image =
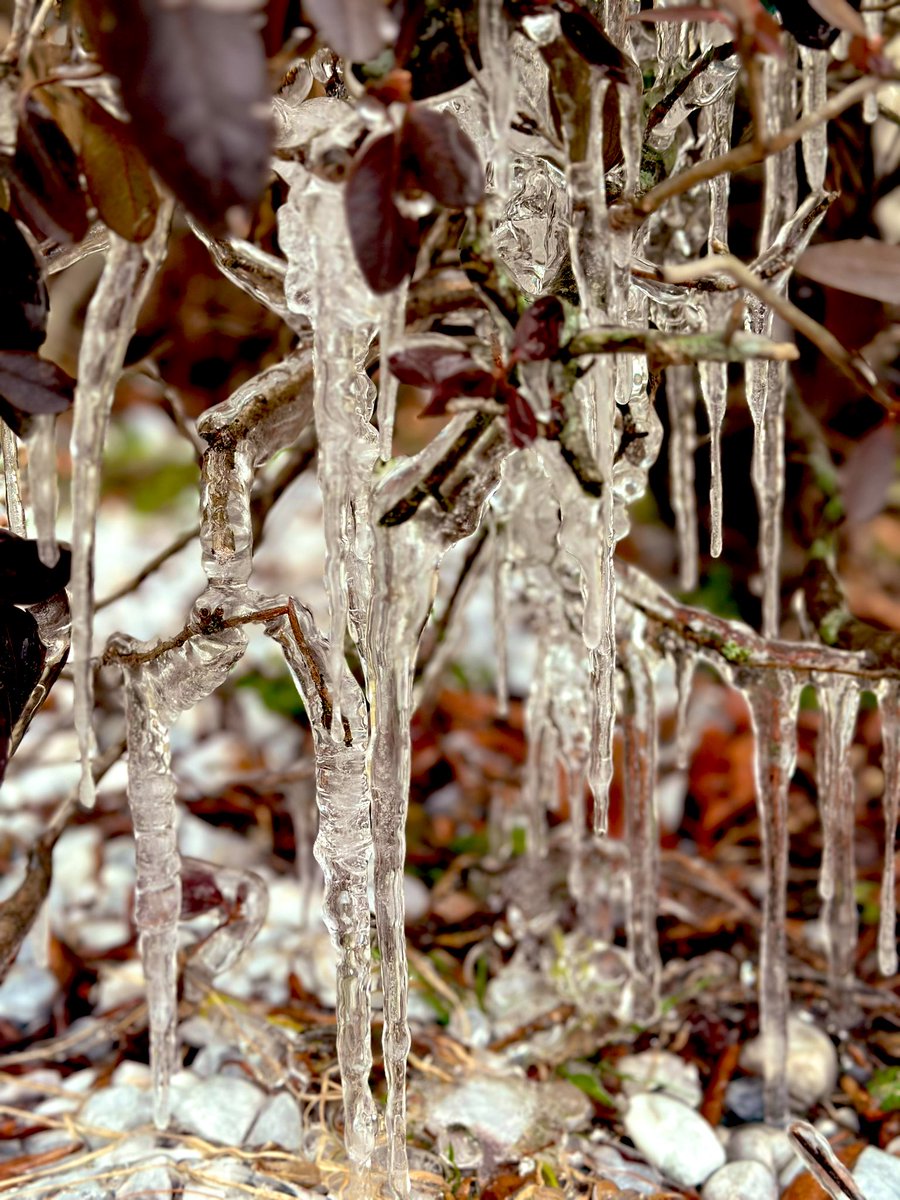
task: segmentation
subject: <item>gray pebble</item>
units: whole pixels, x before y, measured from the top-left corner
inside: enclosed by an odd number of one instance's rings
[[[702,1200],[778,1200],[778,1190],[776,1178],[761,1162],[747,1160],[736,1160],[728,1163],[715,1172],[706,1182],[702,1189]]]
[[[716,1170],[725,1163],[725,1151],[712,1128],[702,1117],[682,1103],[662,1094],[644,1093],[633,1097],[624,1116],[624,1126],[628,1135],[648,1161],[675,1182],[688,1187],[701,1184]]]
[[[164,1160],[143,1166],[125,1179],[116,1193],[117,1200],[125,1200],[131,1196],[138,1200],[145,1200],[150,1195],[156,1200],[164,1200],[171,1196],[172,1182],[170,1172]]]
[[[248,1080],[218,1077],[197,1081],[174,1092],[173,1097],[174,1116],[182,1128],[207,1140],[234,1146],[242,1146],[263,1101],[263,1093]]]
[[[734,1128],[730,1133],[727,1150],[729,1160],[750,1160],[760,1163],[775,1174],[784,1169],[795,1157],[795,1153],[787,1134],[782,1130],[759,1123],[751,1123]]]
[[[870,1145],[862,1151],[853,1168],[853,1177],[867,1200],[897,1200],[900,1195],[900,1158]]]
[[[280,1092],[269,1099],[259,1114],[248,1137],[248,1146],[255,1147],[273,1144],[291,1152],[299,1151],[302,1139],[302,1127],[300,1113],[297,1101],[288,1092]]]
[[[129,1131],[152,1123],[152,1101],[150,1092],[123,1085],[103,1089],[93,1094],[82,1107],[79,1119],[81,1125],[114,1132]],[[94,1150],[109,1140],[101,1133],[87,1132],[85,1136],[89,1146]]]

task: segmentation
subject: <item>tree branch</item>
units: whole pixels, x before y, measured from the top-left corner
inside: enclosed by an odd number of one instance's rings
[[[582,330],[574,336],[566,348],[571,356],[628,353],[644,353],[660,366],[684,365],[703,361],[726,362],[744,362],[756,359],[791,361],[798,359],[798,350],[793,343],[780,343],[739,330],[732,333],[714,331],[692,334],[672,334],[657,330],[637,330],[612,327]]]

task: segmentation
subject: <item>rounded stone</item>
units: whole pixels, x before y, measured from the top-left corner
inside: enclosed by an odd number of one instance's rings
[[[685,1104],[660,1093],[643,1093],[633,1096],[624,1117],[625,1130],[636,1146],[650,1163],[675,1182],[686,1187],[698,1186],[725,1163],[725,1151],[710,1124]]]
[[[835,1086],[838,1074],[837,1054],[830,1038],[822,1029],[792,1014],[788,1022],[788,1041],[785,1071],[789,1091],[792,1098],[807,1109],[829,1095]],[[746,1044],[741,1055],[741,1067],[758,1075],[762,1073],[763,1055],[761,1039],[756,1038]]]
[[[706,1182],[702,1189],[702,1200],[778,1200],[778,1188],[775,1176],[760,1162],[748,1160],[736,1160],[728,1163],[715,1172]]]

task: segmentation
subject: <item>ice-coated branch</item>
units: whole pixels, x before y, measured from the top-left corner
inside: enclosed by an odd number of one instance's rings
[[[698,608],[681,603],[631,564],[619,562],[620,594],[628,604],[646,614],[659,629],[673,638],[677,644],[686,644],[704,652],[708,661],[719,664],[726,671],[735,666],[745,666],[761,670],[786,670],[806,676],[816,672],[850,676],[875,683],[887,677],[900,679],[900,664],[878,661],[869,650],[840,650],[824,645],[765,638],[741,622],[716,616]]]
[[[815,112],[807,114],[772,137],[758,143],[753,141],[742,144],[717,157],[701,161],[665,179],[639,198],[630,203],[623,201],[612,210],[613,219],[627,223],[642,221],[662,207],[667,201],[719,176],[744,170],[797,143],[809,130],[834,119],[881,88],[896,82],[889,78],[865,77],[853,82]]]
[[[735,282],[763,302],[811,342],[861,391],[869,396],[889,412],[897,412],[898,404],[878,382],[870,366],[858,355],[851,352],[828,330],[791,302],[782,292],[759,279],[753,270],[733,255],[717,253],[691,263],[663,267],[663,275],[669,282],[684,283],[717,272],[723,272],[731,276]]]
[[[797,347],[791,343],[777,342],[742,331],[715,331],[687,334],[673,334],[658,330],[636,330],[620,328],[588,328],[578,332],[567,346],[568,355],[574,356],[628,353],[645,354],[660,366],[684,365],[704,361],[723,363],[748,361],[758,359],[773,361],[792,361],[798,358]]]

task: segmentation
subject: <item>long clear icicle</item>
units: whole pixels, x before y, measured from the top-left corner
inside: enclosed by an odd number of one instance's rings
[[[56,449],[56,416],[52,414],[35,414],[30,419],[30,426],[26,435],[26,443],[28,451],[28,490],[37,538],[39,556],[42,562],[51,567],[55,565],[60,555],[56,535],[57,504],[58,499]]]
[[[705,361],[699,364],[700,389],[708,420],[710,433],[710,555],[718,558],[722,552],[723,483],[721,456],[721,436],[728,398],[728,364]],[[727,319],[730,304],[726,295],[724,299],[714,292],[707,298],[707,326],[711,331],[722,327]]]
[[[341,722],[336,726],[330,693],[325,684],[328,660],[327,646],[316,631],[309,612],[292,600],[290,617],[280,617],[267,630],[280,643],[309,717],[315,742],[316,800],[319,812],[319,828],[314,850],[325,879],[324,918],[338,955],[337,978],[337,1051],[341,1077],[345,1123],[345,1144],[350,1162],[358,1173],[370,1169],[378,1117],[368,1081],[372,1065],[370,912],[368,894],[369,866],[372,858],[371,801],[366,765],[368,722],[364,696],[346,666],[342,680]]]
[[[510,40],[510,27],[503,5],[495,0],[479,0],[478,17],[478,44],[482,67],[480,77],[488,95],[488,123],[492,141],[491,162],[493,170],[493,189],[499,198],[501,207],[505,207],[509,193],[511,160],[510,139],[516,102],[516,68]]]
[[[169,730],[176,717],[222,685],[233,663],[243,654],[246,642],[241,630],[225,630],[221,634],[191,638],[185,645],[148,661],[124,666],[127,747],[128,751],[128,801],[134,829],[136,862],[135,916],[148,999],[154,1119],[159,1128],[167,1127],[170,1112],[170,1078],[177,1065],[177,972],[178,926],[181,898],[180,865],[176,840],[176,787],[171,771]],[[122,636],[112,643],[121,654],[141,653],[149,648]]]
[[[645,642],[640,616],[635,614],[630,638],[623,652],[623,663],[627,686],[622,722],[624,745],[624,774],[630,881],[627,920],[627,940],[633,967],[632,1017],[644,1023],[653,1019],[658,1006],[661,968],[657,931],[660,862],[659,835],[655,795],[657,731],[655,695],[655,657]]]
[[[820,811],[824,841],[819,890],[823,901],[823,920],[826,935],[829,991],[833,1012],[838,1021],[847,1021],[849,996],[854,976],[858,928],[855,888],[856,878],[854,849],[855,807],[855,788],[849,753],[855,732],[859,701],[859,683],[851,677],[840,676],[816,679],[821,715],[817,759]]]
[[[827,98],[827,75],[829,52],[800,46],[800,54],[802,69],[802,107],[804,117],[823,108]],[[810,189],[815,192],[824,189],[828,154],[828,128],[826,122],[819,122],[804,134],[801,142],[804,168]]]
[[[689,366],[675,366],[666,371],[666,392],[670,423],[669,451],[670,499],[674,514],[679,557],[679,583],[682,590],[693,591],[698,585],[698,560],[697,505],[695,485],[696,417],[696,391],[693,368]]]
[[[93,703],[93,674],[92,647],[95,522],[99,496],[101,463],[107,425],[117,383],[137,317],[166,251],[172,204],[162,204],[153,234],[142,244],[129,243],[110,231],[105,265],[87,311],[79,356],[71,445],[73,478],[72,489],[73,527],[71,585],[72,613],[72,668],[75,687],[74,718],[82,760],[80,798],[85,807],[94,805],[94,789],[91,765],[95,749],[92,721]]]
[[[399,382],[390,370],[388,357],[391,347],[402,338],[405,328],[406,308],[409,284],[405,279],[395,290],[382,298],[379,328],[379,381],[377,405],[379,428],[380,458],[386,462],[392,457],[393,437]]]
[[[783,1126],[789,1112],[785,1071],[789,998],[787,971],[786,908],[788,853],[788,793],[796,759],[796,724],[800,688],[789,672],[764,672],[740,676],[735,680],[745,695],[750,709],[754,734],[754,769],[765,885],[759,971],[760,1022],[763,1052],[764,1104],[766,1122]]]
[[[883,757],[884,789],[883,803],[885,835],[885,851],[880,896],[880,913],[878,943],[878,956],[879,970],[883,976],[890,977],[898,972],[898,964],[896,882],[896,867],[898,816],[900,812],[900,686],[894,680],[881,685],[878,694],[881,714]]]
[[[18,461],[18,446],[15,433],[6,423],[0,420],[0,443],[2,447],[5,482],[5,495],[7,524],[10,532],[20,537],[26,537],[26,524],[24,508],[21,497]]]

